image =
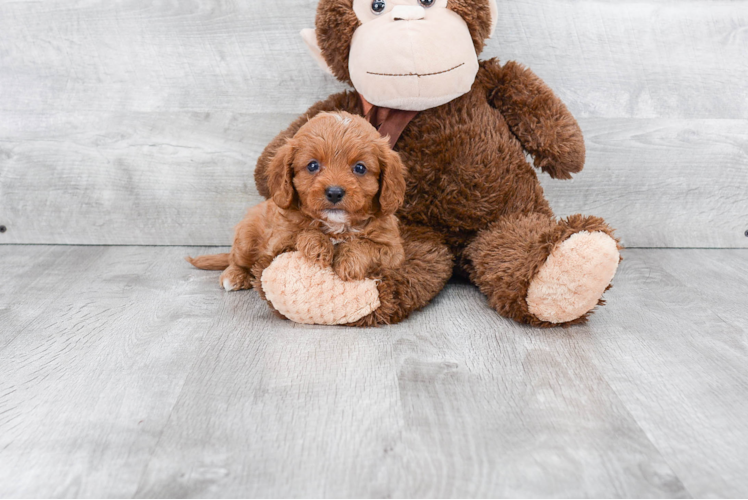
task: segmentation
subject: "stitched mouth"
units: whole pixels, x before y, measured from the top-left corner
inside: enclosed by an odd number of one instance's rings
[[[390,74],[383,73],[367,72],[367,74],[378,76],[397,77],[409,77],[413,76],[420,77],[434,76],[444,74],[455,70],[465,65],[465,63],[462,63],[449,69],[437,72],[432,73],[420,74],[416,73]]]

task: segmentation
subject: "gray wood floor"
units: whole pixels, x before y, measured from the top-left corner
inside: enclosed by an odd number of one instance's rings
[[[155,2],[147,0],[0,0],[0,225],[8,229],[0,235],[0,497],[349,497],[748,497],[748,92],[748,0],[516,0],[499,2],[498,29],[482,55],[527,64],[560,95],[584,130],[589,155],[585,170],[569,182],[540,178],[552,206],[560,216],[578,212],[605,217],[629,247],[707,247],[733,250],[628,250],[607,305],[586,326],[546,331],[520,326],[493,313],[474,286],[452,282],[431,306],[400,325],[370,331],[301,326],[275,319],[254,291],[224,295],[214,274],[191,269],[181,257],[214,249],[189,247],[23,246],[28,244],[139,245],[229,245],[233,226],[259,198],[251,177],[255,160],[267,143],[314,102],[346,87],[316,68],[297,32],[313,25],[316,0]]]
[[[748,250],[628,250],[607,305],[586,326],[545,331],[520,326],[493,313],[474,286],[454,281],[432,305],[401,325],[370,330],[300,326],[274,318],[254,291],[227,295],[219,289],[216,274],[192,269],[180,258],[213,249],[124,247],[0,246],[0,497],[231,497],[235,496],[366,497],[548,496],[553,497],[745,497],[748,487]]]
[[[242,1],[204,0],[157,2],[150,0],[0,0],[0,223],[9,229],[0,236],[0,244],[229,245],[232,227],[259,198],[251,175],[257,158],[269,141],[315,102],[347,87],[319,69],[301,42],[300,29],[313,27],[317,0]],[[525,63],[551,86],[578,119],[586,137],[588,160],[584,171],[569,183],[540,176],[553,209],[560,215],[582,213],[604,217],[630,247],[695,247],[748,248],[748,118],[748,0],[501,0],[496,32],[481,57]]]

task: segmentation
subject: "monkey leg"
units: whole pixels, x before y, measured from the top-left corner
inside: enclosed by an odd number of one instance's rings
[[[465,255],[471,279],[488,298],[491,306],[504,316],[520,322],[540,327],[578,324],[585,322],[595,306],[604,304],[601,297],[609,287],[620,260],[620,247],[610,227],[600,218],[576,215],[560,221],[541,214],[507,216],[479,234],[466,250]]]
[[[427,305],[443,288],[453,272],[453,257],[439,235],[430,229],[417,227],[401,227],[401,234],[403,238],[406,260],[398,269],[379,269],[371,279],[360,281],[344,282],[329,268],[321,268],[307,261],[297,253],[285,254],[270,262],[258,262],[252,273],[262,278],[255,280],[255,287],[278,315],[300,323],[359,326],[376,326],[400,322],[413,312]]]

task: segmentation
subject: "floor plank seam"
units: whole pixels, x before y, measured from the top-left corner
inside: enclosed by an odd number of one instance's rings
[[[593,364],[603,380],[605,384],[618,401],[621,406],[626,412],[636,426],[651,445],[655,449],[659,455],[661,460],[666,464],[672,474],[679,482],[684,491],[688,494],[688,498],[695,498],[684,482],[682,478],[677,472],[670,460],[668,460],[662,450],[654,441],[650,434],[642,426],[640,422],[633,413],[618,392],[609,381],[602,368],[596,360],[596,356],[591,357],[593,358],[588,357],[589,361]]]
[[[169,411],[169,415],[165,420],[159,432],[158,438],[153,445],[148,460],[144,461],[144,465],[139,476],[134,493],[130,498],[138,498],[138,496],[144,486],[146,476],[158,450],[165,432],[171,422],[175,409],[181,400],[184,389],[188,379],[195,368],[195,366],[199,361],[199,357],[196,357],[193,362],[190,368],[187,372],[180,385],[179,391]]]
[[[12,336],[4,345],[0,345],[0,352],[6,349],[11,345],[38,320],[49,311],[44,310],[40,310],[39,313],[34,315],[33,318],[28,319]],[[80,285],[80,283],[85,281],[87,278],[85,274],[80,274],[67,286],[70,288]],[[54,264],[64,259],[66,255],[62,254],[54,260]],[[94,258],[97,260],[103,257],[106,253],[100,253]]]

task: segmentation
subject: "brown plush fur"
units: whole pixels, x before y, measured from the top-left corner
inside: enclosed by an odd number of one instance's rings
[[[482,292],[488,296],[489,304],[501,314],[517,321],[540,327],[550,327],[558,325],[539,320],[529,312],[526,299],[531,280],[545,262],[556,244],[565,241],[572,235],[581,231],[602,232],[614,237],[613,232],[602,219],[595,217],[572,216],[565,220],[558,222],[541,214],[524,215],[514,214],[495,222],[472,241],[465,251],[467,266],[471,280],[478,285]],[[583,323],[588,318],[589,313],[566,324],[569,325]],[[514,279],[508,280],[508,275]]]
[[[477,54],[480,54],[483,50],[485,45],[485,41],[491,34],[491,20],[490,7],[487,0],[448,0],[447,8],[461,16],[468,26]]]
[[[353,10],[353,0],[323,0],[318,3],[316,20],[317,40],[323,56],[332,70],[335,77],[352,86],[348,65],[348,60],[353,34],[361,24]]]
[[[525,158],[526,151],[534,157],[534,165],[555,178],[567,179],[584,167],[585,147],[580,127],[565,106],[542,81],[529,70],[512,61],[502,66],[494,59],[483,61],[471,92],[446,104],[419,113],[405,130],[395,146],[407,169],[405,203],[397,215],[409,229],[403,232],[407,263],[398,270],[386,272],[380,286],[381,309],[359,323],[367,325],[395,323],[429,302],[451,275],[453,260],[457,271],[470,277],[489,298],[491,305],[503,315],[537,326],[555,326],[535,318],[527,310],[526,296],[529,283],[557,243],[580,231],[601,231],[612,236],[612,231],[601,219],[576,216],[560,222],[555,219],[534,171]],[[318,40],[326,60],[338,78],[348,83],[347,56],[352,35],[358,25],[349,0],[321,0],[317,20]],[[316,104],[269,145],[259,160],[254,176],[260,193],[268,197],[268,165],[286,138],[292,136],[306,120],[323,111],[342,110],[362,115],[361,100],[356,92],[342,92]],[[488,4],[482,1],[450,0],[449,7],[463,16],[469,26],[479,53],[490,26]],[[586,315],[568,324],[585,321]]]
[[[405,258],[395,213],[403,201],[405,186],[402,163],[397,155],[371,125],[362,118],[343,113],[316,115],[277,151],[266,171],[269,195],[273,198],[252,208],[237,228],[231,253],[187,259],[200,269],[225,270],[221,276],[221,284],[229,290],[250,289],[274,257],[284,252],[298,250],[310,261],[324,267],[332,266],[337,275],[345,281],[358,280],[399,267]],[[342,187],[346,193],[339,203],[333,205],[324,192],[331,186]],[[362,162],[368,169],[363,175],[354,172],[351,167]],[[314,160],[320,164],[319,172],[310,172],[306,167]]]

